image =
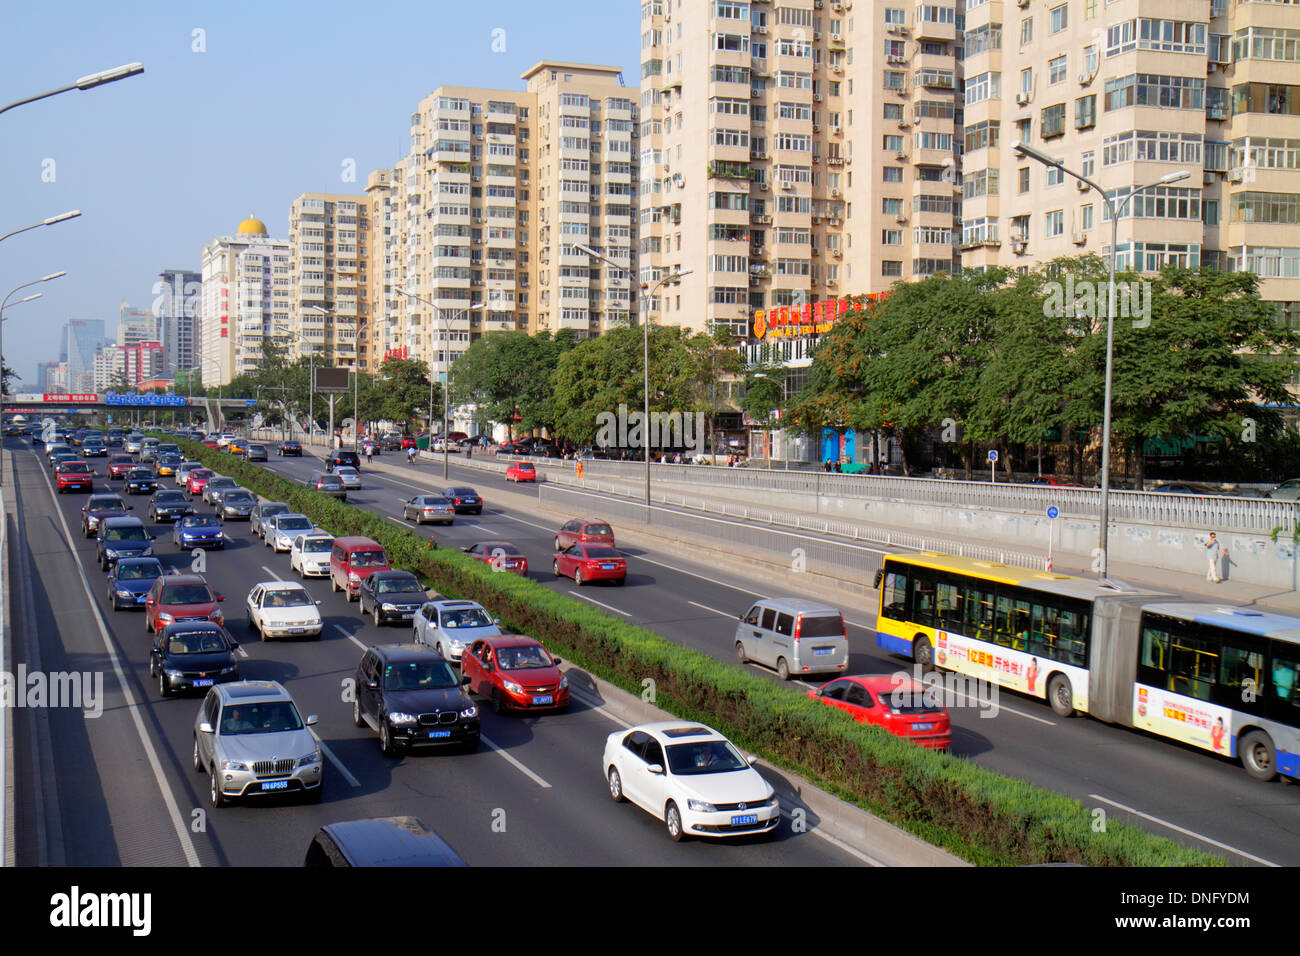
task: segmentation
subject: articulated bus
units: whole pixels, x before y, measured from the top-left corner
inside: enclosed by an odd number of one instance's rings
[[[1241,607],[1189,602],[1172,596],[1068,576],[938,554],[888,555],[876,580],[882,596],[877,623],[877,646],[926,666],[934,665],[1046,700],[1059,716],[1084,713],[1110,723],[1144,730],[1228,757],[1239,758],[1247,772],[1258,780],[1300,776],[1300,619]]]

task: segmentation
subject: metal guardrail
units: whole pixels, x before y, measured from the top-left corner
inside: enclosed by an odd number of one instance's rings
[[[855,583],[870,585],[885,553],[871,545],[942,552],[1041,571],[1046,555],[969,543],[945,537],[875,529],[857,523],[812,515],[667,493],[656,493],[652,490],[650,525],[679,533],[734,545],[742,553],[747,549],[793,561],[793,549],[800,548],[809,567]],[[646,513],[640,490],[597,480],[580,480],[567,476],[556,476],[539,486],[540,501],[573,506],[576,511],[632,520],[645,525]],[[808,533],[844,537],[843,542],[808,536]]]
[[[711,485],[730,495],[743,490],[785,493],[803,493],[825,498],[868,499],[927,504],[967,509],[1003,510],[1043,515],[1049,506],[1056,506],[1062,516],[1096,519],[1100,511],[1099,489],[889,476],[849,475],[701,465],[651,464],[651,484]],[[1111,519],[1180,528],[1192,528],[1267,535],[1279,528],[1289,531],[1300,523],[1300,502],[1118,490],[1110,493]],[[644,476],[644,463],[595,459],[584,461],[584,472],[593,479],[610,478],[636,479]]]

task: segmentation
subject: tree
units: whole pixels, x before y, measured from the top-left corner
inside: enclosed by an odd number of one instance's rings
[[[477,340],[453,363],[451,374],[452,402],[478,404],[483,419],[507,424],[513,437],[515,427],[527,432],[542,428],[554,429],[556,423],[555,398],[551,387],[552,379],[561,357],[574,347],[576,340],[572,332],[564,330],[552,335],[546,331],[533,336],[517,331],[490,332]]]
[[[0,393],[7,396],[11,393],[10,385],[11,381],[15,379],[21,380],[15,371],[6,364],[0,361]]]

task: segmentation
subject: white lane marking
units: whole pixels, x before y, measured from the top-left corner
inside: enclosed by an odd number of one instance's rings
[[[261,569],[267,572],[270,577],[277,582],[286,580],[282,578],[275,572],[263,565]]]
[[[570,692],[571,696],[576,697],[591,709],[624,728],[631,728],[633,725],[610,712],[603,707],[594,699],[570,687]]]
[[[578,598],[627,617],[633,617],[630,613],[601,602],[573,590],[566,591],[570,596]]]
[[[752,596],[759,596],[759,592],[734,584],[718,580],[702,574],[656,561],[643,555],[630,555],[625,553],[624,557],[628,560],[640,560],[675,572],[684,574]]]
[[[398,519],[387,515],[382,516],[392,522],[401,526],[406,527],[416,528],[418,527],[402,519]]]
[[[547,789],[551,788],[550,784],[484,735],[480,734],[481,741],[492,750],[499,754],[521,772],[530,778],[542,788]]]
[[[694,606],[728,618],[735,619],[736,615],[707,606],[694,601],[688,601],[688,603]]]
[[[320,738],[313,730],[312,735],[316,740],[318,745],[327,758],[345,778],[350,785],[355,788],[359,788],[361,785],[355,776],[351,774],[344,764]]]
[[[144,751],[187,864],[192,867],[201,866],[198,854],[178,805],[168,785],[153,743],[144,726],[140,713],[141,708],[130,688],[121,659],[113,643],[101,611],[95,599],[80,555],[73,546],[73,539],[48,474],[45,477],[48,491],[63,528],[70,553],[76,562],[88,603],[93,613],[130,716]]]
[[[1089,794],[1089,799],[1095,799],[1159,825],[1201,841],[1207,844],[1269,867],[1277,867],[1281,865],[1251,854],[1156,817],[1095,794]]]
[[[235,648],[235,652],[241,657],[249,660],[250,656],[244,648],[242,644],[237,644]]]
[[[365,651],[369,651],[369,646],[364,643],[353,634],[341,626],[342,625],[333,625],[337,631]]]

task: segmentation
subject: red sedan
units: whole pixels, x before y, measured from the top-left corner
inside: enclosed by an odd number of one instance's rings
[[[612,548],[616,546],[614,534],[609,524],[601,520],[589,519],[574,519],[565,523],[556,534],[554,540],[555,551],[560,551],[578,543],[604,544]]]
[[[224,627],[224,617],[218,605],[225,599],[223,595],[216,594],[201,576],[193,574],[159,576],[154,582],[146,598],[145,624],[147,633],[158,632],[170,624],[182,621],[211,621]]]
[[[511,543],[502,541],[489,541],[477,543],[462,550],[475,559],[491,565],[494,569],[513,572],[522,576],[527,576],[528,564],[527,559],[519,549]]]
[[[133,457],[129,455],[115,455],[109,458],[108,467],[108,477],[111,479],[120,479],[124,478],[129,470],[136,466]]]
[[[196,497],[202,493],[209,479],[215,476],[215,472],[210,469],[202,468],[190,470],[186,483],[187,491],[191,497]]]
[[[851,714],[858,722],[876,725],[901,738],[910,740],[928,749],[948,749],[952,743],[949,713],[937,697],[938,692],[903,675],[873,675],[869,676],[848,676],[835,679],[817,689],[808,692],[809,697]]]
[[[536,482],[536,471],[534,465],[530,463],[518,462],[514,462],[507,468],[506,475],[506,480],[518,482],[525,481]]]
[[[568,681],[559,670],[560,659],[552,657],[539,642],[530,637],[513,635],[478,639],[464,651],[461,659],[462,675],[468,678],[469,692],[488,698],[497,713],[512,710],[529,711],[566,709],[569,703]]]
[[[400,441],[401,449],[404,450],[417,447],[417,443],[415,438],[410,436],[403,436]]]
[[[70,461],[57,466],[55,474],[57,490],[60,494],[72,490],[88,492],[93,492],[95,472],[86,462]]]
[[[606,580],[614,581],[621,586],[625,584],[627,570],[625,561],[618,551],[605,545],[593,544],[575,544],[555,555],[553,569],[556,576],[572,577],[577,586],[591,581]]]
[[[206,438],[200,442],[202,446],[212,449],[219,449],[220,447],[219,443],[215,440],[210,438]]]

